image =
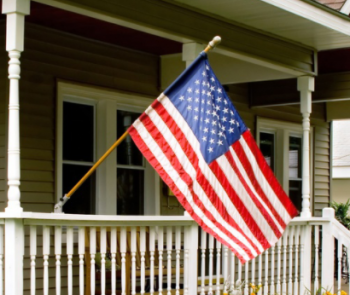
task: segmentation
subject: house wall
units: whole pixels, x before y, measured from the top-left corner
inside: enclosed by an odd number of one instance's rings
[[[153,55],[141,53],[87,40],[52,30],[48,30],[26,23],[25,42],[25,49],[21,58],[20,100],[21,158],[21,202],[25,211],[52,212],[56,202],[55,189],[55,156],[56,84],[59,79],[83,84],[154,96],[158,94],[158,67],[159,58]],[[0,87],[1,106],[0,129],[0,146],[1,150],[0,165],[0,211],[6,206],[5,163],[6,149],[4,145],[5,141],[7,108],[5,103],[8,99],[4,92],[7,87]],[[1,51],[0,59],[6,74],[7,68],[7,57],[6,52]],[[0,76],[0,82],[2,86],[8,84],[6,75]],[[0,35],[0,40],[3,47],[5,42],[4,35]],[[2,24],[0,32],[4,33],[4,24]]]
[[[350,178],[338,179],[334,179],[333,177],[332,182],[332,197],[331,201],[334,201],[338,203],[346,203],[350,198],[349,191],[350,193]]]
[[[95,42],[28,24],[26,30],[25,50],[21,58],[22,72],[20,84],[21,114],[21,177],[22,205],[25,211],[51,212],[56,201],[55,190],[55,117],[56,93],[55,88],[58,79],[148,95],[156,97],[159,93],[158,86],[159,57]],[[323,103],[313,104],[313,112],[311,118],[311,123],[314,127],[313,146],[315,151],[314,176],[315,180],[313,191],[315,199],[314,211],[316,215],[320,215],[322,208],[329,204],[329,124],[325,122],[325,107]],[[229,86],[229,92],[230,96],[246,124],[255,135],[256,116],[287,121],[301,123],[301,117],[298,106],[288,106],[253,108],[249,108],[249,90],[247,84]],[[6,206],[5,162],[6,148],[1,145],[5,143],[7,115],[6,105],[7,97],[5,93],[7,82],[6,71],[3,71],[0,81],[4,86],[1,90],[2,115],[0,119],[0,147],[2,147],[0,162],[0,209]],[[165,209],[167,199],[163,197],[164,214],[181,214],[180,210]],[[1,52],[0,61],[6,70],[7,56],[6,52]],[[4,45],[4,23],[1,30],[0,40]],[[177,205],[171,199],[171,206]]]

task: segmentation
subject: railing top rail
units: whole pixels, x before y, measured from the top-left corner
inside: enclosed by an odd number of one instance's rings
[[[25,225],[62,225],[83,226],[147,226],[154,225],[152,226],[183,225],[193,225],[194,222],[192,218],[188,216],[125,216],[103,215],[90,215],[68,214],[46,213],[24,212],[20,214],[12,215],[5,213],[0,213],[0,219],[15,218],[23,219]]]
[[[325,224],[331,222],[331,220],[330,218],[320,217],[314,217],[306,218],[300,217],[296,217],[292,219],[289,224],[290,226],[297,225],[320,225]]]
[[[332,232],[333,236],[339,240],[344,244],[346,244],[349,248],[350,244],[350,231],[337,220],[333,218],[332,223]]]

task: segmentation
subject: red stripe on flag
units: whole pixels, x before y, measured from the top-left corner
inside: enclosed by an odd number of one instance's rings
[[[265,194],[256,178],[255,174],[249,161],[239,141],[236,141],[232,146],[239,160],[246,172],[252,184],[256,191],[270,210],[283,229],[287,226],[281,217],[277,212],[272,204]],[[245,131],[248,132],[250,131]]]
[[[287,211],[291,218],[292,218],[298,214],[297,210],[278,182],[263,156],[250,132],[246,132],[242,134],[242,135],[249,147],[257,162],[267,181]]]
[[[201,201],[193,190],[193,186],[192,179],[185,170],[166,140],[150,118],[147,116],[142,116],[142,122],[144,126],[166,156],[173,167],[190,189],[193,199],[198,207],[204,212],[208,219],[215,223],[218,228],[223,232],[245,251],[252,259],[254,256],[250,250],[228,231],[225,227],[218,223],[213,215]],[[226,221],[234,228],[244,236],[257,252],[260,252],[255,245],[244,234],[241,229],[228,213],[222,203],[223,202],[216,202],[218,197],[211,187],[207,180],[198,168],[199,167],[194,167],[197,173],[197,180],[204,190],[203,185],[205,186],[207,195],[222,217],[223,216],[227,216]],[[178,144],[183,145],[184,141],[188,143],[183,134],[179,134],[181,139]],[[193,150],[192,149],[192,154],[197,158]],[[189,144],[188,148],[193,149]],[[175,124],[171,126],[175,127]],[[202,179],[202,182],[198,179]]]
[[[181,129],[174,120],[173,118],[159,101],[155,101],[152,105],[155,109],[154,109],[162,119],[177,140],[180,145],[182,149],[188,157],[189,160],[197,172],[197,180],[207,194],[210,199],[213,206],[215,206],[222,217],[224,219],[230,224],[235,226],[236,230],[240,232],[249,242],[254,249],[259,253],[260,252],[257,247],[238,225],[235,221],[227,211],[225,205],[221,201],[209,182],[198,166],[199,159],[198,158],[190,143],[188,141],[186,136]],[[250,223],[250,219],[245,221],[249,228]],[[266,239],[266,243],[268,244]]]
[[[236,207],[246,224],[249,224],[252,232],[259,242],[260,242],[264,249],[271,247],[270,243],[268,241],[257,223],[256,224],[254,217],[250,213],[234,189],[233,189],[221,168],[215,159],[209,166],[213,172],[217,177],[217,178],[229,197],[232,202],[232,204]],[[214,198],[211,202],[215,202]]]
[[[223,239],[215,233],[211,227],[210,227],[196,214],[186,198],[178,188],[171,178],[166,172],[145,143],[144,142],[135,128],[132,125],[129,129],[129,133],[140,150],[153,167],[156,169],[162,179],[163,179],[178,198],[180,202],[185,209],[198,224],[207,232],[212,235],[223,244],[227,245],[231,249],[240,260],[243,263],[247,261],[239,252],[231,246],[227,244],[227,241]],[[254,257],[244,245],[241,249],[247,253],[250,258]]]

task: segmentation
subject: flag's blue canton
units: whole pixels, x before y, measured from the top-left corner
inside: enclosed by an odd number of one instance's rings
[[[231,102],[225,91],[213,72],[210,66],[205,53],[202,53],[189,69],[164,92],[180,112],[194,133],[200,143],[200,148],[204,158],[208,164],[228,151],[229,147],[240,138],[241,134],[247,129]]]

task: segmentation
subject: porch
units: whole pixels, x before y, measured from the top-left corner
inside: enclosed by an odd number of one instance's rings
[[[319,287],[332,289],[339,294],[341,290],[348,281],[349,256],[343,256],[341,251],[348,251],[350,244],[350,233],[334,217],[333,209],[325,208],[322,217],[302,218],[294,218],[277,244],[253,260],[243,265],[239,261],[229,250],[203,232],[198,232],[198,225],[188,216],[167,217],[163,216],[104,216],[34,213],[27,212],[13,217],[8,213],[1,213],[0,242],[0,295],[6,287],[6,294],[17,294],[16,291],[23,290],[24,294],[176,294],[220,294],[223,290],[225,281],[232,285],[239,279],[242,283],[242,291],[244,295],[251,294],[249,283],[263,285],[260,294],[304,294],[310,289],[313,295]],[[4,276],[3,265],[7,260],[6,271]],[[333,255],[336,243],[337,253]]]

